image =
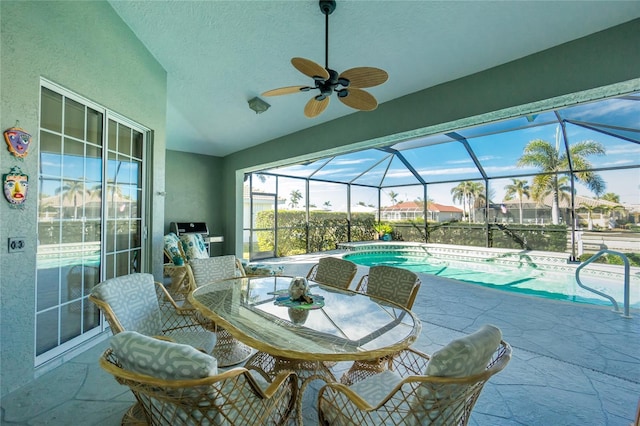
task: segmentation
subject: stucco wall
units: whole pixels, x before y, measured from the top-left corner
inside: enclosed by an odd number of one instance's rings
[[[223,230],[222,217],[222,205],[220,197],[220,185],[222,178],[222,159],[217,157],[167,150],[166,155],[166,178],[165,221],[165,232],[169,231],[170,222],[180,222],[191,221],[206,222],[211,235],[222,235]],[[213,243],[211,247],[211,255],[220,255],[222,248],[221,243]]]
[[[224,158],[224,205],[235,207],[225,209],[225,250],[230,253],[242,253],[242,170],[257,170],[259,166],[282,164],[283,160],[294,158],[299,162],[314,153],[328,154],[389,143],[397,133],[407,137],[419,129],[426,129],[427,133],[439,133],[486,121],[492,121],[526,113],[531,113],[557,106],[617,94],[610,90],[597,89],[622,82],[615,90],[640,90],[639,80],[629,81],[640,77],[640,18],[629,22],[476,74],[430,88],[379,105],[375,111],[357,113],[259,145]]]
[[[23,162],[15,158],[5,149],[0,149],[0,169],[4,174],[15,164],[30,176],[30,187],[24,209],[11,209],[6,201],[0,201],[0,348],[1,396],[32,380],[38,371],[34,368],[34,332],[37,230],[38,146],[40,76],[44,77],[149,128],[154,131],[152,187],[156,191],[164,191],[164,171],[166,112],[166,73],[106,2],[24,1],[4,1],[0,2],[1,43],[0,96],[1,113],[0,122],[3,131],[17,123],[33,135],[32,147]],[[164,199],[154,195],[152,204],[153,218],[151,226],[154,251],[162,250]],[[26,239],[26,251],[8,254],[7,239],[16,235]],[[161,273],[161,257],[153,265],[154,274]]]

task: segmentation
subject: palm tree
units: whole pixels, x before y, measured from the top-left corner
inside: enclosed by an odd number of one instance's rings
[[[396,205],[397,203],[397,197],[400,195],[392,190],[390,190],[388,194],[389,197],[392,204],[392,205]]]
[[[470,214],[466,214],[467,210],[467,206],[469,205],[468,200],[470,197],[471,187],[472,181],[464,181],[459,183],[456,187],[452,188],[450,192],[451,192],[453,203],[457,202],[462,204],[463,210],[463,215],[466,215],[467,215],[469,223],[471,221]]]
[[[587,228],[589,231],[593,230],[593,216],[592,216],[597,210],[601,208],[601,207],[597,205],[593,205],[585,203],[582,203],[579,208],[579,209],[587,211]]]
[[[290,202],[289,204],[291,208],[297,208],[300,200],[302,199],[302,195],[300,191],[298,190],[292,190],[290,194]]]
[[[539,167],[544,174],[537,175],[533,178],[532,193],[535,199],[539,201],[548,194],[552,194],[552,224],[559,224],[559,180],[558,173],[569,170],[569,159],[564,151],[560,151],[558,142],[555,147],[547,141],[537,139],[529,142],[517,163],[518,167],[531,166]],[[587,157],[591,155],[605,155],[605,149],[603,145],[595,141],[585,140],[569,146],[569,153],[574,170],[584,170],[574,174],[575,179],[584,184],[592,191],[597,194],[604,192],[605,184],[602,178],[591,170],[592,166]]]
[[[504,187],[506,193],[504,199],[507,200],[511,200],[515,197],[517,198],[519,205],[519,223],[522,224],[523,222],[523,198],[525,195],[528,199],[530,196],[530,187],[527,180],[515,179],[511,179],[512,183]]]
[[[601,199],[603,200],[612,202],[618,204],[620,203],[620,197],[619,195],[614,193],[609,192],[602,195]]]
[[[78,180],[66,180],[62,187],[57,188],[55,192],[57,194],[63,193],[61,197],[69,199],[73,201],[74,210],[74,214],[73,218],[77,220],[78,200],[78,196],[82,197],[85,193],[90,194],[89,190],[85,189],[85,184],[83,178],[78,178]]]
[[[470,209],[473,213],[473,221],[476,222],[476,213],[477,209],[482,208],[486,206],[486,202],[485,187],[483,183],[477,182],[471,182],[470,189],[470,200],[469,198],[470,205]]]

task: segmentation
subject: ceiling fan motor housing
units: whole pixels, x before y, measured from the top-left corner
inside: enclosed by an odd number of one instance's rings
[[[320,0],[319,3],[320,9],[322,13],[326,15],[330,15],[335,9],[336,8],[336,4],[335,0]]]

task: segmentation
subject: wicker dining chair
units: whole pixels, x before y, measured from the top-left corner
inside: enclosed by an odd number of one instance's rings
[[[215,358],[199,352],[188,346],[159,340],[131,332],[124,332],[112,338],[111,347],[105,351],[99,361],[101,367],[114,376],[118,383],[130,387],[138,402],[126,412],[121,422],[156,425],[284,425],[292,413],[297,396],[297,380],[294,372],[284,372],[271,379],[262,372],[239,367],[222,372],[217,370]]]
[[[380,265],[370,267],[369,273],[361,278],[356,288],[357,291],[394,302],[408,309],[412,308],[421,285],[421,281],[415,273],[406,269],[396,267]]]
[[[414,272],[402,268],[381,265],[370,267],[369,273],[361,278],[355,290],[375,297],[391,301],[408,309],[412,308],[422,282]],[[342,376],[340,380],[343,384],[349,385],[364,378],[382,372],[391,366],[391,356],[374,360],[357,360],[351,366]]]
[[[320,425],[354,426],[369,425],[467,425],[471,412],[486,382],[506,367],[511,357],[511,346],[500,339],[496,345],[490,344],[474,353],[474,343],[464,343],[464,339],[458,339],[430,357],[425,354],[410,348],[402,351],[392,359],[392,368],[381,373],[366,378],[350,386],[340,383],[328,383],[320,389],[318,397],[318,415]]]
[[[235,255],[228,255],[224,256],[218,256],[200,259],[192,259],[188,266],[189,272],[196,287],[199,287],[211,283],[241,276],[245,276],[244,268],[239,260]],[[247,360],[254,351],[251,347],[241,342],[234,337],[226,330],[218,325],[212,320],[203,316],[199,311],[195,311],[195,319],[204,327],[209,330],[217,333],[217,340],[212,355],[217,358],[219,366],[224,367],[235,365]]]
[[[109,324],[114,335],[126,330],[135,331],[148,336],[160,336],[201,349],[208,353],[212,351],[216,341],[216,335],[202,327],[193,317],[195,309],[178,306],[162,283],[155,282],[153,275],[146,273],[135,273],[105,280],[93,288],[88,298],[100,308]]]
[[[333,257],[324,257],[320,259],[318,263],[312,266],[307,275],[307,279],[323,284],[344,289],[348,289],[357,272],[357,265],[350,261],[344,259]]]

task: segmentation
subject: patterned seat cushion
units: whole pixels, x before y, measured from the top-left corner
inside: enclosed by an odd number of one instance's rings
[[[233,255],[227,255],[225,256],[218,256],[199,259],[193,259],[190,263],[196,285],[201,286],[213,282],[236,277],[236,257]]]
[[[96,286],[92,290],[93,296],[109,304],[124,330],[134,330],[149,336],[162,335],[162,320],[153,275],[146,273],[136,273],[106,280]]]
[[[180,266],[184,265],[185,260],[181,248],[181,241],[175,233],[172,232],[164,236],[164,250],[167,255],[175,266]]]
[[[402,379],[400,375],[391,370],[387,370],[378,374],[370,376],[350,386],[351,389],[373,407],[378,406]],[[341,412],[339,407],[353,407],[352,403],[349,403],[348,397],[341,393],[336,394],[336,403],[328,403],[322,398],[319,403],[325,418],[332,424],[340,425],[347,424],[354,425],[353,421],[345,422],[343,417],[347,416],[354,421],[356,417],[351,417],[353,413],[349,410]],[[387,424],[403,424],[402,414],[397,412],[390,413],[373,411],[368,413],[367,418],[358,418],[358,424],[370,426],[375,426]],[[386,417],[390,415],[392,419]]]
[[[492,325],[486,324],[474,333],[452,341],[444,347],[433,354],[426,368],[426,375],[446,377],[464,377],[481,373],[485,370],[492,356],[500,344],[502,338],[502,334],[500,329]]]
[[[270,276],[281,276],[284,271],[284,267],[280,266],[270,265],[258,263],[249,263],[243,262],[243,267],[247,275]]]
[[[343,259],[331,257],[326,257],[319,260],[316,274],[313,279],[317,282],[341,288],[348,288],[357,270],[357,266],[352,262]]]
[[[182,244],[182,247],[186,257],[187,262],[193,259],[200,259],[209,257],[204,240],[201,234],[193,233],[187,233],[180,236],[180,240]]]
[[[402,306],[407,306],[410,301],[412,292],[417,280],[417,275],[406,269],[380,265],[382,266],[372,266],[369,271],[369,275],[367,285],[367,294],[392,301]]]
[[[114,352],[124,369],[149,376],[170,380],[198,379],[218,374],[216,358],[203,353],[188,345],[165,341],[142,335],[134,331],[124,331],[112,337],[110,343]]]

